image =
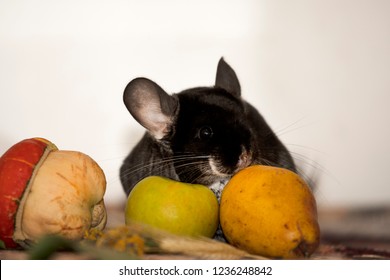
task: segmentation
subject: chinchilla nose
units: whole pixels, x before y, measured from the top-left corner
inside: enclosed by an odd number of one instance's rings
[[[242,152],[239,157],[239,159],[237,163],[237,171],[245,168],[249,166],[252,162],[252,154],[249,152],[244,148],[243,147]]]

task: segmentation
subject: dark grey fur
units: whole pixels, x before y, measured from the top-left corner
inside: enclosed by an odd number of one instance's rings
[[[218,65],[215,86],[193,88],[169,96],[162,88],[152,81],[145,78],[138,78],[131,81],[125,89],[123,98],[126,106],[133,117],[147,130],[143,137],[126,158],[120,170],[120,178],[126,194],[129,194],[136,183],[147,176],[158,175],[167,177],[185,182],[204,184],[209,186],[229,178],[237,171],[249,165],[258,164],[277,166],[296,171],[291,155],[256,109],[242,98],[240,85],[234,70],[221,58]]]

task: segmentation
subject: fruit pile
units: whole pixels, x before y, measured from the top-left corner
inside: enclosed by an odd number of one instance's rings
[[[129,195],[126,210],[126,223],[137,222],[145,223],[178,234],[212,237],[216,231],[219,220],[226,240],[232,245],[250,253],[272,258],[280,258],[289,259],[309,257],[318,247],[320,232],[317,217],[316,201],[308,185],[296,174],[288,170],[274,167],[256,165],[244,169],[237,173],[228,183],[222,192],[220,207],[213,193],[205,186],[183,183],[155,176],[148,177],[138,183]]]
[[[137,224],[152,226],[178,236],[213,238],[219,224],[227,241],[242,252],[270,258],[292,259],[309,257],[319,245],[320,232],[317,217],[316,201],[308,185],[296,174],[288,170],[274,167],[255,165],[246,168],[235,174],[222,191],[220,204],[212,191],[204,186],[179,182],[166,178],[155,176],[148,177],[140,181],[129,194],[125,210],[125,222],[129,228]],[[85,238],[85,233],[95,230],[101,234],[106,224],[107,216],[103,198],[106,186],[105,176],[102,170],[92,158],[80,152],[59,150],[54,144],[43,138],[24,139],[13,146],[0,157],[0,240],[6,248],[22,248],[34,243],[42,236],[55,234],[68,240],[79,240]],[[137,245],[142,238],[126,238],[114,244],[126,245],[127,240],[137,240]],[[206,247],[215,248],[207,243]]]

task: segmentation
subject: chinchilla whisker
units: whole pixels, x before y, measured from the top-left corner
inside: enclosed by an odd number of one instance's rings
[[[203,177],[206,181],[209,180],[212,182],[214,181],[215,183],[216,179],[215,174],[211,173],[210,172],[210,167],[208,163],[204,163],[200,168],[202,174],[197,176],[194,180],[193,178],[193,182],[197,181],[198,179]],[[232,174],[231,176],[225,178],[223,179],[230,178],[231,178]],[[218,181],[219,181],[223,178],[219,178]],[[209,175],[206,175],[207,174]]]
[[[197,176],[194,172],[194,176],[193,176],[191,177],[195,177],[189,180],[191,184],[192,183],[195,184],[199,178],[202,178],[203,177],[204,179],[205,175],[203,174],[198,174]],[[196,175],[196,178],[195,176]]]
[[[189,166],[195,166],[204,162],[204,160],[210,158],[207,156],[189,156],[187,157],[178,157],[171,160],[170,163],[175,164],[176,169],[177,168]]]
[[[160,161],[147,164],[142,163],[134,166],[122,172],[121,176],[124,177],[130,177],[131,175],[136,173],[142,170],[146,170],[154,166],[159,166],[159,168],[164,168],[164,165],[172,163],[171,162],[171,160],[166,160],[164,161]]]
[[[187,167],[196,166],[196,169],[194,169],[189,173],[186,174],[186,176],[189,176],[188,181],[189,182],[193,183],[197,181],[200,178],[205,176],[209,171],[209,167],[207,162],[201,161],[203,162],[197,162],[193,164],[185,165],[180,166],[183,167]],[[184,174],[186,172],[184,171],[179,171],[178,174],[179,176]]]
[[[313,160],[309,157],[297,152],[291,151],[289,151],[289,152],[291,156],[294,160],[297,165],[297,163],[299,164],[303,163],[306,165],[323,170],[326,170],[322,165],[317,162]],[[263,148],[263,151],[271,151],[277,153],[278,153],[280,152],[281,151],[273,148],[266,149],[268,148]],[[268,160],[267,164],[275,166],[277,166],[278,165]],[[261,160],[265,161],[264,159]]]
[[[286,143],[284,144],[287,146],[292,147],[296,147],[301,149],[310,150],[308,151],[313,151],[320,154],[324,154],[323,152],[317,149],[303,145],[298,144]]]
[[[297,174],[303,178],[309,185],[312,189],[316,189],[318,185],[320,175],[319,177],[319,170],[320,172],[321,173],[329,173],[326,169],[317,162],[313,160],[310,160],[310,158],[298,153],[294,152],[290,152],[290,153],[294,160],[296,164],[296,168]],[[270,165],[273,166],[277,166],[276,164],[269,160],[262,158],[260,162],[262,164]],[[311,171],[309,175],[308,172],[307,168],[303,168],[303,164],[307,166],[310,166],[312,171]]]
[[[295,131],[299,129],[300,129],[316,124],[316,121],[314,122],[303,124],[297,127],[297,124],[301,123],[306,117],[304,116],[299,119],[281,128],[274,131],[275,135],[276,135],[279,137],[282,135]]]
[[[275,130],[274,132],[276,135],[280,135],[278,134],[281,133],[289,129],[295,125],[303,121],[306,117],[305,118],[304,116],[299,119],[293,122],[282,127]]]
[[[174,166],[177,168],[189,167],[194,166],[199,167],[198,169],[202,169],[200,167],[203,166],[201,165],[205,163],[201,161],[197,161],[193,162],[184,163]]]
[[[277,164],[271,161],[264,158],[260,158],[258,164],[263,165],[273,166],[277,166]]]
[[[302,169],[303,171],[302,165],[309,166],[313,168],[318,169],[324,172],[328,172],[324,166],[323,166],[319,163],[313,160],[309,157],[297,152],[290,151],[289,153],[294,160],[296,164],[296,170],[299,165],[301,171]],[[269,160],[262,158],[259,163],[274,166],[278,166],[278,164]],[[274,152],[279,154],[280,150],[272,148],[266,149],[268,148],[263,148],[263,151],[268,151]]]
[[[165,159],[156,161],[146,164],[142,163],[134,166],[130,169],[126,170],[122,175],[124,177],[128,177],[137,172],[141,170],[145,170],[152,167],[157,167],[157,169],[164,169],[167,165],[175,163],[188,161],[189,159],[193,160],[202,159],[208,158],[208,156],[198,156],[190,155],[184,155],[186,156],[181,155],[168,157]]]
[[[292,156],[296,163],[296,165],[303,167],[302,165],[321,170],[322,171],[326,171],[326,168],[319,163],[315,161],[304,155],[298,153],[292,152],[290,152]]]
[[[209,177],[214,177],[214,175],[212,174],[210,174],[210,168],[208,163],[205,163],[200,166],[201,172],[204,177],[205,174],[209,174]],[[199,179],[202,176],[198,176],[194,181]]]
[[[322,165],[318,162],[314,160],[307,156],[297,152],[294,152],[290,151],[290,153],[293,158],[297,163],[297,164],[302,166],[302,164],[321,171],[322,172],[328,175],[331,175],[329,170],[328,170]]]
[[[309,175],[310,180],[318,181],[320,180],[314,177],[320,177],[320,175],[325,175],[335,181],[339,183],[338,179],[334,176],[330,170],[324,167],[324,166],[313,160],[310,160],[310,158],[297,154],[299,155],[293,155],[294,160],[296,160],[297,164],[301,171],[301,173],[307,173],[307,169],[310,169],[310,177]],[[308,166],[310,167],[305,169],[305,172],[303,166]]]
[[[203,157],[205,156],[197,156],[189,155],[187,156],[171,156],[161,160],[151,162],[151,163],[146,164],[142,163],[137,165],[132,168],[131,167],[131,171],[135,170],[139,171],[140,169],[145,168],[152,166],[168,163],[170,163],[183,160],[199,158]]]
[[[320,177],[318,170],[319,169],[314,168],[310,173],[310,174],[305,170],[304,170],[298,166],[297,169],[298,174],[305,180],[312,190],[317,192],[318,190],[319,183],[321,175]]]
[[[304,179],[309,185],[312,189],[315,189],[316,185],[317,187],[318,176],[313,176],[313,174],[312,174],[309,176],[301,167],[297,166],[296,167],[296,173]],[[260,164],[262,164],[270,166],[276,166],[278,165],[269,160],[267,160],[263,158],[260,159]]]

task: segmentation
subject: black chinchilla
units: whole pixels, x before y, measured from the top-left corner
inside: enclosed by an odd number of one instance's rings
[[[217,69],[215,87],[200,87],[188,89],[177,94],[169,95],[157,83],[145,78],[137,78],[131,81],[125,89],[123,99],[128,110],[131,114],[147,131],[124,161],[120,171],[120,178],[127,196],[137,182],[148,176],[155,175],[162,176],[188,183],[196,183],[210,186],[219,196],[221,188],[213,189],[213,185],[222,185],[236,172],[250,165],[258,164],[269,165],[286,168],[296,172],[296,168],[291,155],[256,109],[242,98],[240,85],[234,70],[221,57]]]

